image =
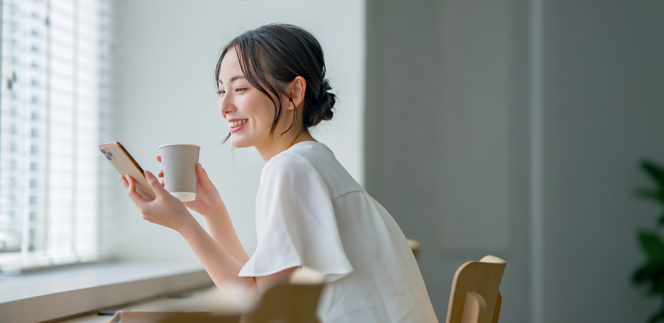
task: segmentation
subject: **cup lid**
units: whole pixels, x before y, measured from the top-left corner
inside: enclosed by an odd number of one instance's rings
[[[160,149],[164,147],[173,146],[191,146],[196,147],[200,149],[201,147],[201,146],[194,144],[166,144],[158,147],[158,149]]]

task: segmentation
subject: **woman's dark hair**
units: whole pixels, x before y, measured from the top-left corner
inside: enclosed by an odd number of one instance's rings
[[[324,120],[330,120],[333,116],[333,107],[336,101],[336,96],[330,92],[331,86],[325,76],[326,71],[322,49],[315,37],[308,32],[296,26],[285,24],[269,24],[246,32],[230,41],[223,49],[216,66],[215,73],[215,81],[219,82],[221,65],[224,58],[230,49],[235,49],[242,71],[250,84],[270,98],[275,106],[276,111],[270,132],[272,136],[282,113],[282,106],[279,94],[287,95],[284,90],[285,84],[300,76],[306,80],[306,88],[302,115],[304,128],[309,129]],[[296,124],[297,112],[291,124],[282,135],[289,131]]]

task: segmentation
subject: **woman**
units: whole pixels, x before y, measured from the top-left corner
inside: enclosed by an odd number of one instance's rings
[[[145,201],[136,192],[132,177],[120,178],[131,198],[146,220],[178,231],[192,248],[216,284],[226,280],[236,280],[261,290],[276,282],[285,280],[297,268],[307,265],[325,274],[327,284],[319,302],[318,313],[323,322],[437,322],[433,309],[415,259],[403,234],[389,213],[354,180],[335,158],[331,150],[311,137],[309,129],[322,121],[332,119],[335,96],[326,77],[322,50],[317,40],[309,33],[293,25],[267,25],[244,33],[227,44],[220,57],[215,72],[219,93],[219,111],[230,126],[230,141],[234,147],[255,147],[265,161],[256,202],[257,250],[249,258],[238,239],[223,201],[201,165],[197,165],[198,181],[196,200],[182,203],[165,191],[153,174],[144,172],[157,197],[154,201]],[[187,208],[204,216],[208,233],[194,219]]]

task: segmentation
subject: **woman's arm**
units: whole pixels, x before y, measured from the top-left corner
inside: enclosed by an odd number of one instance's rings
[[[290,275],[297,267],[287,269],[268,276],[256,277],[239,277],[238,275],[243,265],[237,260],[210,236],[198,223],[179,200],[168,193],[160,184],[154,175],[147,170],[145,174],[148,182],[157,196],[153,201],[145,201],[136,191],[135,182],[131,176],[121,177],[121,181],[127,190],[129,196],[147,221],[173,229],[182,235],[195,253],[214,282],[219,287],[224,280],[234,280],[262,291],[276,282],[287,280]]]
[[[186,207],[200,214],[204,217],[206,226],[211,237],[224,249],[242,265],[246,263],[249,258],[238,238],[227,210],[216,188],[200,163],[196,167],[197,176],[196,197],[195,201],[183,202]],[[163,171],[159,170],[158,177],[163,177]],[[157,161],[161,162],[161,157],[157,155]]]
[[[213,209],[212,209],[210,213],[204,215],[205,224],[210,235],[216,242],[241,264],[244,265],[249,259],[248,255],[241,244],[233,225],[227,210],[223,202],[220,205]]]
[[[216,285],[221,287],[220,283],[226,280],[230,279],[238,281],[248,286],[257,287],[256,280],[252,277],[239,277],[238,275],[243,265],[208,234],[192,216],[187,224],[182,226],[178,231],[188,243]]]
[[[240,263],[227,252],[209,236],[203,228],[194,219],[190,224],[180,231],[181,234],[193,250],[217,286],[220,286],[220,282],[230,276],[234,277],[239,281],[249,286],[255,286],[259,292],[263,292],[271,286],[277,283],[287,281],[294,270],[300,267],[295,267],[289,268],[271,275],[258,277],[239,277],[238,275],[244,263]]]

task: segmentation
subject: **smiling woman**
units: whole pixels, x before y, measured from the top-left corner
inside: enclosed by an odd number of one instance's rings
[[[261,138],[271,137],[277,131],[282,138],[292,129],[293,144],[299,139],[311,140],[308,130],[324,120],[332,120],[336,96],[330,92],[331,86],[325,76],[326,72],[322,48],[316,39],[308,32],[298,27],[287,25],[267,25],[240,35],[224,47],[217,64],[215,75],[219,88],[219,105],[221,113],[229,123],[231,133],[235,133],[244,128],[249,119],[241,118],[242,114],[253,114],[256,122],[261,122],[253,128],[254,132],[267,129],[264,125],[271,120],[269,128],[269,136],[260,135]],[[234,147],[242,147],[257,146],[251,143],[250,135],[239,134],[231,139]],[[255,111],[254,107],[266,107],[274,111]],[[270,100],[271,105],[253,103]],[[298,119],[302,120],[300,129],[296,128]],[[228,77],[226,86],[223,75]],[[309,138],[299,138],[300,134]],[[228,92],[227,87],[233,91]]]
[[[234,39],[224,48],[215,71],[218,87],[220,113],[229,124],[231,144],[235,147],[255,147],[265,162],[256,199],[256,224],[258,241],[255,253],[250,258],[240,243],[227,210],[216,188],[201,165],[197,166],[198,179],[196,200],[183,203],[168,193],[151,173],[146,172],[146,177],[158,197],[151,201],[144,200],[135,192],[135,183],[131,177],[121,179],[130,197],[146,220],[175,230],[185,238],[217,286],[227,280],[234,280],[262,290],[275,283],[286,279],[296,269],[303,266],[314,268],[324,275],[327,285],[321,297],[317,312],[323,322],[438,322],[417,264],[407,241],[392,216],[359,185],[339,162],[329,148],[312,137],[308,130],[322,121],[331,119],[336,98],[325,76],[325,65],[320,44],[309,32],[291,25],[266,25],[246,32]],[[204,216],[208,233],[199,225],[185,207]]]

